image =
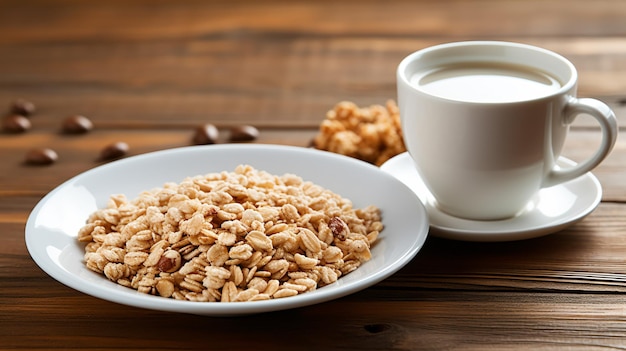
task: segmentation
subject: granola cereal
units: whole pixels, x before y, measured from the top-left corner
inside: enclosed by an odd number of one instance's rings
[[[256,301],[287,297],[311,291],[334,282],[342,276],[349,273],[371,258],[371,249],[383,227],[379,209],[374,206],[357,209],[353,208],[351,201],[293,174],[275,176],[247,165],[240,165],[232,172],[223,172],[185,178],[181,183],[167,183],[162,187],[143,192],[135,200],[128,200],[125,195],[112,195],[106,208],[93,212],[78,233],[78,240],[86,245],[84,259],[86,267],[105,276],[112,281],[144,293],[182,300],[212,302]]]
[[[405,145],[402,136],[399,110],[394,100],[388,100],[386,106],[376,105],[361,108],[352,102],[344,101],[337,104],[333,110],[328,111],[320,126],[319,131],[313,141],[313,146],[318,149],[334,152],[359,159],[379,166],[392,157],[406,151]]]

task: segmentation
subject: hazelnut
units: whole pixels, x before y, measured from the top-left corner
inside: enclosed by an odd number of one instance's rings
[[[32,125],[29,119],[22,115],[14,114],[4,118],[2,125],[3,130],[10,133],[22,133],[30,129]]]
[[[74,115],[68,117],[63,121],[62,126],[62,132],[70,134],[78,134],[85,133],[93,129],[93,123],[87,117],[80,115]]]
[[[31,102],[24,99],[17,99],[12,103],[11,110],[12,113],[21,115],[25,116],[29,116],[33,114],[34,113],[36,109],[35,105]]]
[[[25,163],[32,165],[49,165],[57,161],[58,157],[57,153],[53,150],[48,148],[39,148],[35,149],[32,149],[27,152],[25,159]]]
[[[217,143],[219,136],[219,130],[215,125],[211,124],[206,124],[197,127],[194,134],[193,139],[193,143],[196,145],[206,145],[213,144]]]
[[[115,159],[123,156],[127,154],[129,150],[128,144],[124,142],[117,142],[106,146],[106,147],[101,150],[99,159],[104,161],[109,160]]]
[[[329,222],[328,225],[334,237],[338,238],[340,240],[346,240],[350,232],[348,225],[339,217],[332,217]]]
[[[259,136],[259,131],[256,127],[248,125],[243,125],[241,126],[233,127],[230,131],[230,136],[229,140],[232,142],[243,142],[252,141],[256,140]]]
[[[182,259],[180,254],[177,250],[169,250],[165,251],[159,260],[157,264],[157,268],[162,272],[170,273],[174,272],[179,269],[182,263]]]

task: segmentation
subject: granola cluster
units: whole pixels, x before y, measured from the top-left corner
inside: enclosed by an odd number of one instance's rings
[[[187,178],[180,183],[167,183],[163,187],[144,192],[131,202],[123,195],[112,195],[107,207],[92,213],[78,235],[78,240],[86,244],[84,259],[86,266],[113,281],[144,293],[182,300],[213,302],[266,300],[297,295],[334,282],[340,277],[356,269],[371,257],[370,249],[383,227],[379,209],[373,206],[355,210],[349,200],[293,174],[277,176],[241,164],[232,172],[221,172]]]
[[[379,166],[392,157],[406,151],[402,136],[399,111],[395,101],[389,100],[385,106],[377,105],[361,108],[352,102],[344,101],[337,104],[333,110],[328,111],[313,142],[315,148],[350,156]]]

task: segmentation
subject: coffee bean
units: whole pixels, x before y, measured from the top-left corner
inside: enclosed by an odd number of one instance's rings
[[[62,132],[70,134],[80,134],[89,132],[93,127],[93,123],[87,117],[80,115],[74,115],[68,117],[63,121],[62,126]]]
[[[119,158],[127,154],[129,150],[128,144],[124,142],[117,142],[106,146],[101,150],[99,159],[103,161]]]
[[[57,153],[53,150],[48,148],[35,148],[37,149],[32,149],[28,151],[25,157],[25,162],[30,165],[49,165],[57,161],[58,157]]]
[[[32,125],[29,119],[24,116],[17,114],[12,115],[8,116],[3,119],[2,127],[4,131],[11,133],[21,133],[26,131],[30,129]]]
[[[193,139],[193,143],[196,145],[204,145],[213,144],[217,143],[219,136],[219,130],[215,125],[211,124],[206,124],[197,127],[194,134]]]
[[[243,142],[256,140],[259,136],[259,131],[256,127],[248,125],[244,125],[231,128],[230,133],[229,141],[234,142]]]
[[[12,103],[11,110],[12,113],[17,114],[24,116],[28,116],[32,115],[35,111],[36,109],[35,105],[31,102],[24,99],[17,99]]]

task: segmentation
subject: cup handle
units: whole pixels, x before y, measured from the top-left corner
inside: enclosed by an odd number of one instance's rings
[[[583,98],[579,99],[571,97],[566,106],[564,112],[565,116],[564,120],[567,124],[572,123],[577,116],[584,113],[593,117],[600,125],[602,133],[602,139],[599,148],[593,156],[575,166],[562,169],[554,168],[550,171],[544,181],[543,187],[549,187],[578,177],[590,171],[600,164],[607,156],[612,149],[617,139],[618,130],[616,117],[613,111],[604,103],[598,100],[590,98]]]

